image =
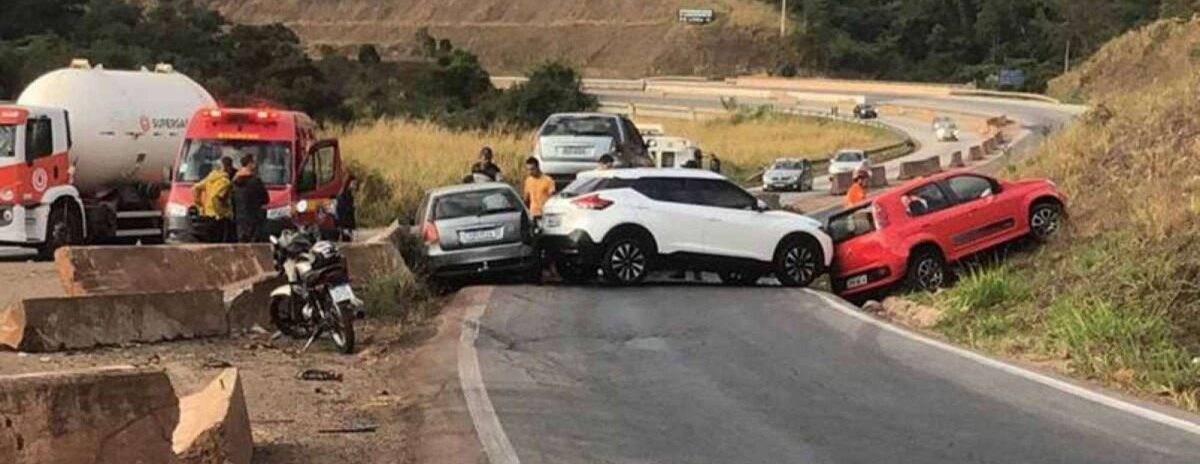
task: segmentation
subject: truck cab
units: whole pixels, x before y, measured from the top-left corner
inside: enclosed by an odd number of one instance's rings
[[[84,236],[83,205],[78,201],[79,194],[72,185],[68,151],[70,140],[68,113],[63,109],[20,105],[0,106],[0,244],[20,246],[49,246],[48,251],[53,251],[57,244],[76,243]]]
[[[202,241],[195,227],[193,187],[214,169],[220,169],[220,159],[227,156],[233,159],[235,167],[240,168],[243,155],[252,155],[258,165],[258,174],[268,189],[269,199],[266,209],[268,234],[276,235],[286,227],[317,224],[325,237],[336,237],[336,199],[347,178],[343,165],[337,139],[316,140],[314,122],[303,112],[257,108],[214,108],[199,110],[191,120],[182,147],[172,170],[170,191],[166,208],[166,239],[171,242]]]

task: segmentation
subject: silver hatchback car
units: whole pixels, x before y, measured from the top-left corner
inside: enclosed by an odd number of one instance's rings
[[[477,183],[442,187],[427,192],[418,210],[413,232],[421,237],[434,277],[443,279],[493,275],[518,276],[533,280],[540,277],[541,267],[534,248],[535,230],[531,217],[516,190],[505,183]]]

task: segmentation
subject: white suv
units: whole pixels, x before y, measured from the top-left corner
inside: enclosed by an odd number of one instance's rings
[[[718,174],[696,169],[621,169],[580,173],[574,182],[545,205],[540,242],[565,279],[579,281],[595,277],[597,268],[608,282],[626,285],[641,283],[651,270],[666,268],[716,271],[727,284],[753,284],[761,277],[772,273],[784,286],[806,286],[828,268],[832,259],[832,239],[821,230],[819,222],[794,213],[768,210],[764,203]]]

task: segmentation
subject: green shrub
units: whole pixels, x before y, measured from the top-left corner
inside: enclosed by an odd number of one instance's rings
[[[1029,300],[1031,296],[1030,282],[1023,274],[1006,265],[989,268],[973,268],[962,276],[955,287],[937,296],[936,301],[946,310],[938,326],[951,335],[974,343],[1008,334],[1022,324],[1020,313],[1010,309]]]

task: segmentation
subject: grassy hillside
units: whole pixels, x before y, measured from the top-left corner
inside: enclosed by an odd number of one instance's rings
[[[380,44],[387,58],[397,59],[416,54],[412,38],[419,27],[428,27],[435,37],[451,39],[456,46],[472,50],[493,74],[520,73],[545,60],[556,59],[572,64],[589,76],[613,76],[636,77],[669,74],[717,74],[764,69],[775,64],[778,18],[769,6],[750,0],[715,0],[698,4],[684,0],[602,0],[576,1],[550,0],[349,0],[317,2],[294,0],[202,0],[236,22],[259,24],[280,21],[296,31],[311,46],[323,45],[342,46],[370,43]],[[678,8],[712,8],[717,12],[718,22],[703,26],[684,25],[675,22]]]
[[[1176,19],[1159,21],[1121,36],[1102,47],[1090,60],[1068,73],[1053,80],[1049,83],[1047,92],[1052,96],[1070,101],[1102,101],[1116,95],[1162,85],[1194,71],[1200,60],[1200,18],[1189,20]]]
[[[932,298],[945,311],[938,328],[955,339],[989,349],[1048,362],[1072,373],[1159,398],[1193,410],[1200,409],[1200,236],[1200,119],[1200,76],[1194,58],[1200,22],[1161,22],[1115,40],[1078,72],[1057,81],[1056,87],[1089,95],[1097,108],[1039,149],[1015,174],[1051,178],[1070,196],[1071,227],[1050,244],[1016,256],[1005,265],[969,272],[955,288]]]

